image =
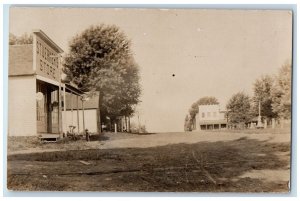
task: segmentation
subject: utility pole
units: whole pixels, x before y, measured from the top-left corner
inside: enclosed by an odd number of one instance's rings
[[[258,119],[257,128],[263,128],[261,116],[261,101],[259,101],[259,109],[258,107],[259,112]]]

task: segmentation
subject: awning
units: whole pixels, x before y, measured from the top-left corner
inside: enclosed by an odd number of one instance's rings
[[[82,96],[84,93],[82,90],[78,89],[78,87],[71,83],[65,83],[67,93],[68,92],[70,92],[77,95]]]

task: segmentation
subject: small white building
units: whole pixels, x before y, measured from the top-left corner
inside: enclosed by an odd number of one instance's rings
[[[96,133],[100,131],[100,120],[99,99],[99,95],[97,94],[92,97],[91,96],[88,100],[82,101],[80,97],[77,96],[70,93],[66,93],[66,111],[62,111],[63,119],[63,124],[64,128],[63,129],[64,133],[66,133],[70,130],[69,126],[75,126],[74,132],[79,133],[83,133],[85,129],[89,129],[87,130],[92,133]]]
[[[220,108],[219,104],[215,104],[213,105],[199,105],[199,112],[196,116],[196,130],[206,130],[223,129],[227,128],[227,120],[225,115],[226,113],[225,111],[221,111]]]

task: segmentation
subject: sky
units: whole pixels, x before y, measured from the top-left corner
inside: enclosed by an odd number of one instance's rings
[[[140,124],[145,124],[148,132],[174,132],[183,131],[184,119],[192,103],[205,96],[214,96],[219,100],[221,109],[225,109],[226,104],[232,95],[241,91],[251,96],[252,94],[254,81],[264,75],[275,75],[283,63],[291,60],[292,52],[292,12],[285,10],[237,10],[173,9],[112,9],[90,8],[27,8],[10,7],[9,31],[18,36],[26,32],[30,33],[35,29],[41,29],[58,45],[67,53],[69,40],[90,26],[104,23],[117,25],[127,36],[131,41],[135,59],[140,67],[140,72],[142,91],[141,102],[137,108],[137,112],[131,121],[137,121],[139,115]]]

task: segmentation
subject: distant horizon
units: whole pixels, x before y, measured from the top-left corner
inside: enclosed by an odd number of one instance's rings
[[[17,36],[28,33],[35,29],[40,29],[44,32],[67,53],[69,40],[76,35],[92,25],[103,24],[113,24],[119,27],[132,42],[132,49],[136,61],[140,67],[141,84],[143,89],[140,103],[138,107],[139,113],[131,120],[136,123],[139,114],[141,124],[145,124],[147,131],[152,133],[177,132],[183,132],[184,119],[191,105],[200,98],[206,96],[214,96],[219,100],[221,110],[225,108],[227,102],[233,94],[243,91],[251,97],[253,93],[253,82],[264,75],[276,75],[284,62],[292,60],[292,13],[286,10],[221,10],[183,9],[170,9],[166,10],[152,9],[112,9],[90,8],[36,8],[10,7],[10,23],[9,32]]]

